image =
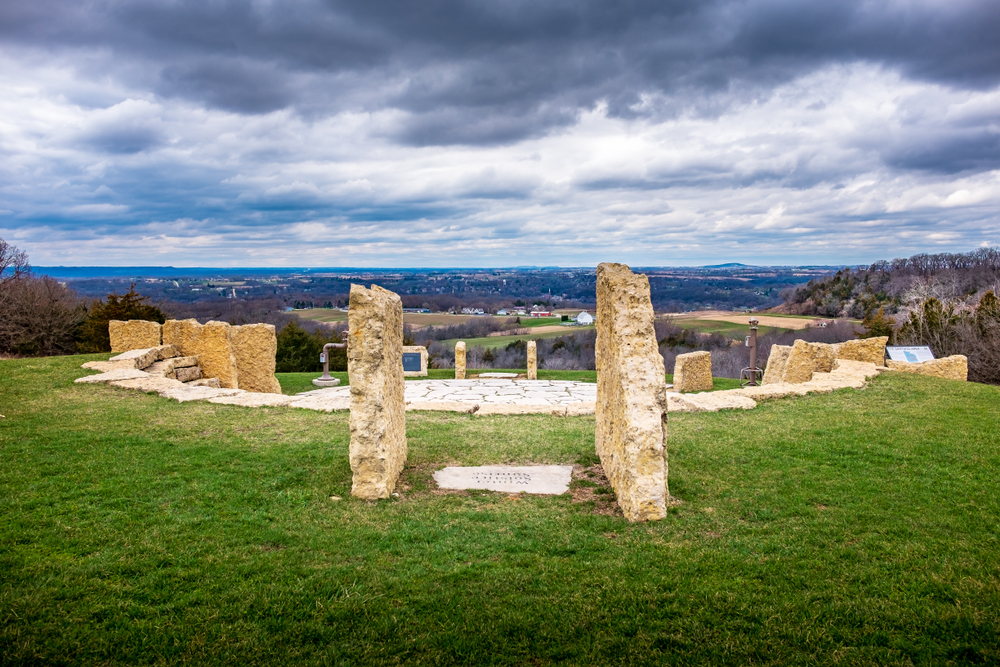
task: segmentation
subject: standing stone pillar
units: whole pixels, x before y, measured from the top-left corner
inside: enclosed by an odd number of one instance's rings
[[[401,298],[397,295],[374,284],[370,290],[358,285],[351,285],[349,306],[348,365],[350,388],[350,463],[353,473],[352,495],[366,499],[388,498],[392,493],[407,456],[405,424],[404,379],[402,363],[403,331]]]
[[[537,346],[536,341],[532,340],[527,342],[527,380],[537,380]]]
[[[455,350],[455,379],[459,379],[464,380],[466,376],[466,345],[464,341],[460,341],[456,343]]]
[[[654,330],[654,317],[647,276],[633,274],[627,265],[602,262],[597,269],[597,331],[596,358],[598,387],[596,409],[596,450],[626,518],[631,522],[665,518],[668,497],[666,450],[666,425],[667,407],[665,373]]]

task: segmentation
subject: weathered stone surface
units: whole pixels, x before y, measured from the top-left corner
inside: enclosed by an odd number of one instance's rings
[[[236,363],[238,388],[251,392],[281,394],[281,388],[274,374],[277,343],[274,325],[261,323],[236,326],[231,329],[231,342]]]
[[[246,392],[236,389],[216,388],[205,386],[194,386],[190,384],[180,383],[179,387],[173,387],[159,393],[161,396],[175,400],[179,402],[201,401],[216,397],[237,395]]]
[[[419,371],[404,371],[404,377],[426,377],[428,374],[428,353],[425,346],[403,346],[403,353],[419,353],[421,356],[421,367]]]
[[[169,359],[155,362],[144,370],[147,373],[153,376],[161,377],[165,377],[169,379],[176,379],[176,376],[173,365]]]
[[[161,325],[157,322],[138,320],[121,321],[113,320],[109,322],[109,333],[112,352],[125,352],[136,349],[147,349],[161,345]]]
[[[878,366],[883,365],[885,358],[885,350],[888,340],[888,336],[854,340],[833,344],[835,358],[840,359],[872,363]]]
[[[198,349],[197,342],[203,327],[196,319],[188,319],[184,320],[167,320],[162,327],[163,344],[173,344],[178,350],[180,355],[196,356]]]
[[[198,387],[221,388],[218,378],[203,378],[188,382],[185,386],[194,387]]]
[[[959,381],[967,381],[968,368],[967,357],[963,355],[953,355],[948,357],[917,363],[887,360],[886,365],[890,370],[920,374]]]
[[[294,396],[295,400],[290,403],[291,407],[321,411],[328,411],[326,412],[349,410],[351,407],[351,400],[350,396],[309,395],[304,396],[300,395]]]
[[[121,380],[110,383],[113,386],[144,392],[156,392],[162,395],[164,391],[185,386],[181,383],[172,379],[147,375],[147,378],[142,378],[125,380]]]
[[[527,380],[537,380],[537,345],[536,341],[532,340],[527,342]]]
[[[496,415],[544,414],[556,416],[564,416],[566,413],[566,407],[562,405],[555,405],[548,403],[528,403],[520,404],[488,403],[484,402],[479,404],[478,409],[474,412],[477,416]]]
[[[444,411],[468,413],[473,413],[479,409],[479,404],[461,401],[429,400],[413,400],[406,402],[405,407],[407,411]]]
[[[709,391],[713,388],[712,377],[712,366],[711,353],[706,351],[697,351],[692,353],[681,354],[676,357],[673,378],[673,389],[678,392],[694,392]]]
[[[122,353],[109,359],[110,362],[125,364],[130,363],[136,368],[141,370],[147,368],[157,361],[168,358],[175,355],[177,351],[175,347],[171,345],[165,345],[149,348],[135,349]]]
[[[134,361],[122,361],[118,362],[106,361],[91,361],[82,364],[82,368],[90,370],[96,370],[102,372],[107,372],[112,370],[125,369],[135,369]]]
[[[232,326],[225,322],[211,321],[203,326],[197,340],[197,350],[195,354],[198,358],[203,375],[207,377],[217,377],[222,388],[238,389],[238,369],[232,343]]]
[[[747,396],[726,391],[708,392],[682,395],[670,395],[669,399],[684,411],[695,412],[714,412],[725,409],[752,409],[756,407],[756,402]]]
[[[350,462],[353,473],[352,495],[365,499],[388,498],[393,491],[407,456],[405,424],[404,379],[402,367],[402,304],[399,296],[374,284],[369,290],[359,285],[352,285],[350,293],[348,367],[351,402],[350,427]]]
[[[270,393],[262,393],[240,392],[242,393],[232,395],[209,398],[207,402],[218,404],[236,405],[249,407],[286,406],[290,405],[296,397]]]
[[[460,380],[464,380],[466,376],[466,345],[464,341],[460,341],[456,343],[455,350],[455,379]]]
[[[764,385],[782,382],[782,379],[789,354],[791,350],[791,346],[776,345],[771,346],[767,364],[761,384]]]
[[[202,371],[197,365],[192,367],[187,367],[175,369],[174,374],[175,378],[180,381],[185,383],[200,379],[202,378]]]
[[[100,383],[139,378],[148,378],[149,375],[135,368],[119,368],[96,375],[92,375],[79,378],[74,381],[76,383],[88,384],[95,383]]]
[[[814,372],[830,372],[833,366],[834,354],[833,346],[829,344],[808,342],[796,339],[789,353],[781,380],[788,383],[796,383],[807,382],[811,379]]]
[[[616,493],[625,517],[630,521],[656,520],[665,517],[668,497],[666,454],[665,450],[667,402],[662,358],[659,354],[653,325],[654,315],[651,304],[648,279],[643,275],[634,275],[626,265],[602,263],[597,268],[597,335],[596,354],[598,385],[596,408],[596,448],[604,470]]]
[[[183,356],[179,357],[175,357],[168,360],[174,369],[188,367],[197,366],[198,361],[196,356]]]
[[[572,466],[542,465],[538,466],[492,466],[470,467],[447,467],[434,473],[433,476],[439,487],[449,489],[482,489],[502,492],[559,495],[568,491],[572,476]]]

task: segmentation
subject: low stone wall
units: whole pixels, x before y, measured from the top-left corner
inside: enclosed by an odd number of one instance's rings
[[[211,321],[203,325],[194,319],[181,320],[169,320],[163,324],[163,341],[177,347],[181,355],[197,357],[204,377],[217,378],[222,388],[241,389],[252,392],[281,394],[281,388],[275,376],[276,334],[272,324],[253,324],[234,327],[225,322]]]
[[[111,320],[109,324],[109,335],[112,352],[119,353],[137,349],[148,349],[161,345],[161,324],[157,322],[138,320],[121,321]]]
[[[666,450],[666,414],[668,410],[663,360],[658,351],[648,280],[645,275],[634,275],[626,265],[603,263],[597,267],[597,355],[596,448],[604,470],[614,489],[625,517],[630,521],[658,520],[665,516],[668,497]]]
[[[359,285],[352,285],[350,290],[348,364],[350,388],[350,463],[353,473],[352,496],[368,499],[388,498],[392,494],[407,457],[405,425],[404,377],[402,365],[403,333],[402,304],[399,296],[374,284],[369,290]]]
[[[815,373],[828,373],[832,371],[836,360],[855,361],[883,366],[887,337],[877,337],[834,344],[807,342],[803,340],[796,340],[792,346],[772,345],[762,383],[762,385],[781,383],[795,384],[809,382]]]
[[[925,375],[959,381],[967,381],[968,369],[967,357],[963,355],[953,355],[948,357],[922,362],[906,362],[890,360],[886,360],[886,366],[891,370]]]
[[[713,387],[712,376],[712,366],[711,353],[706,351],[697,351],[676,356],[673,378],[673,390],[679,392],[711,391]]]

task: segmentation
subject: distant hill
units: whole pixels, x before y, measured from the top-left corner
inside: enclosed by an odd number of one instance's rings
[[[878,261],[867,267],[843,268],[827,278],[810,280],[806,285],[784,293],[785,302],[779,310],[789,313],[864,318],[874,314],[881,307],[889,315],[934,297],[945,303],[970,302],[974,304],[981,292],[995,287],[1000,281],[1000,248],[981,248],[968,253],[917,254],[912,257]]]
[[[747,265],[740,263],[722,263],[724,264],[708,265],[700,268],[709,269],[736,268],[750,268],[752,265]]]

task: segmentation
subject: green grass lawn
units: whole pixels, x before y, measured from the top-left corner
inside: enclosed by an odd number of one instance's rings
[[[444,465],[594,463],[594,418],[408,413],[409,456],[397,499],[370,503],[350,497],[348,414],[175,402],[157,396],[103,386],[72,385],[82,361],[96,356],[0,361],[0,623],[0,665],[86,664],[349,665],[967,665],[1000,663],[1000,389],[905,374],[879,376],[866,390],[765,402],[753,411],[670,415],[668,440],[671,493],[680,500],[660,522],[630,525],[595,500],[479,492],[437,493],[430,474]]]

